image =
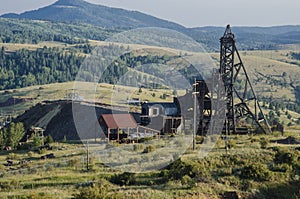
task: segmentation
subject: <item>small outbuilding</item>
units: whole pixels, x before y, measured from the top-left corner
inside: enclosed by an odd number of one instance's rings
[[[124,138],[128,138],[129,135],[134,133],[138,136],[138,125],[136,121],[132,115],[130,114],[103,114],[100,118],[100,124],[104,131],[108,139],[108,143],[111,140],[116,140],[119,142]]]

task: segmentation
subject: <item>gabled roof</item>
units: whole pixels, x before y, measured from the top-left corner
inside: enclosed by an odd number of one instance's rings
[[[134,118],[131,114],[103,114],[102,117],[107,127],[112,129],[123,128],[137,128],[138,125],[137,124]]]

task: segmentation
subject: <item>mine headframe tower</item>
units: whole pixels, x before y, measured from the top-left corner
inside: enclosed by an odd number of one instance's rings
[[[225,90],[225,102],[227,107],[226,112],[225,128],[225,132],[229,134],[231,133],[235,134],[236,132],[237,120],[243,117],[252,119],[253,123],[256,123],[261,130],[265,133],[271,132],[270,127],[265,117],[259,104],[253,88],[250,81],[239,53],[236,47],[236,43],[234,35],[231,30],[230,25],[227,25],[225,32],[223,36],[220,40],[221,45],[220,50],[220,67],[219,72],[224,84]]]

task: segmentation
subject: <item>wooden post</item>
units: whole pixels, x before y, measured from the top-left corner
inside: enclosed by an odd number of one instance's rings
[[[42,128],[41,131],[42,137],[41,135],[42,139],[42,144],[44,147],[44,130]]]
[[[108,144],[110,141],[110,128],[108,128]]]
[[[120,128],[118,128],[117,131],[118,131],[117,134],[117,140],[119,144],[120,140],[120,138],[119,140],[120,136]]]
[[[127,143],[128,141],[129,136],[130,134],[130,130],[128,126],[127,133]]]
[[[136,133],[137,137],[136,140],[138,144],[138,127],[136,129]]]
[[[86,168],[88,172],[89,170],[89,142],[88,139],[86,145],[87,143],[87,157],[85,158],[87,158],[86,162],[87,160]]]

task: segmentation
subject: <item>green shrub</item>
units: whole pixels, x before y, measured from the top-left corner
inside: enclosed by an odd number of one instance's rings
[[[0,164],[0,172],[3,171],[5,171],[6,167],[4,165]],[[1,179],[1,175],[0,173],[0,177]]]
[[[231,139],[229,140],[228,141],[228,148],[231,149],[235,148],[236,146],[236,141]]]
[[[108,187],[99,185],[101,186],[91,187],[89,187],[79,188],[79,193],[75,193],[73,198],[76,199],[99,199],[108,198]]]
[[[207,181],[211,177],[209,172],[205,165],[201,163],[189,162],[184,162],[179,158],[169,166],[168,176],[168,180],[180,180],[186,175],[192,178],[197,182],[203,182]]]
[[[0,182],[0,190],[12,190],[21,188],[20,182],[16,180],[13,180],[9,181],[4,181]]]
[[[42,193],[32,192],[27,196],[26,195],[25,199],[41,199],[39,198],[48,199],[52,199],[57,198],[57,196],[53,196],[47,193]]]
[[[40,154],[44,154],[48,151],[47,150],[46,148],[41,148],[43,149],[39,149],[38,152]]]
[[[53,137],[49,134],[46,138],[45,142],[49,144],[53,143],[54,141]]]
[[[192,165],[188,164],[185,162],[183,162],[180,158],[178,159],[170,165],[170,168],[168,174],[169,174],[168,178],[171,179],[178,180],[182,178],[183,176],[187,175],[191,177],[194,177],[192,170]]]
[[[193,179],[189,176],[188,175],[184,175],[181,180],[181,184],[184,186],[186,186],[190,187],[190,188],[195,186],[195,184],[196,184],[194,179]]]
[[[270,170],[277,172],[289,172],[293,170],[292,166],[288,164],[284,163],[285,164],[274,164],[270,166]]]
[[[156,147],[153,145],[149,145],[144,149],[143,153],[149,153],[155,151]]]
[[[278,164],[284,164],[282,163],[292,164],[296,162],[298,157],[296,153],[297,152],[290,151],[292,150],[288,150],[280,149],[282,150],[278,150],[275,155],[274,162]]]
[[[269,144],[269,140],[267,138],[263,137],[260,139],[260,145],[262,149],[266,149]]]
[[[74,167],[76,170],[78,166],[79,168],[80,163],[80,160],[77,158],[72,158],[74,159],[70,159],[68,162],[68,166],[70,167]]]
[[[267,166],[259,163],[252,163],[254,164],[249,164],[249,165],[242,168],[241,172],[241,176],[242,178],[254,180],[259,181],[265,181],[270,180],[271,176],[272,177],[271,173],[268,169]]]
[[[251,143],[259,142],[259,139],[255,137],[251,138]]]
[[[115,184],[117,184],[121,186],[126,185],[132,185],[136,183],[136,177],[134,173],[125,172],[121,174],[116,174],[112,176],[111,175],[110,182],[111,182]]]
[[[17,159],[17,155],[14,153],[9,153],[9,155],[5,158],[8,160],[13,160]]]
[[[34,135],[33,141],[33,145],[34,147],[38,147],[42,146],[43,142],[42,138],[40,136],[36,135],[35,137]]]
[[[133,146],[133,150],[136,151],[140,151],[144,150],[144,145],[140,144],[134,144]]]
[[[27,156],[31,158],[32,156],[33,158],[34,153],[35,152],[29,151],[27,154]]]
[[[62,140],[63,143],[66,143],[67,142],[67,138],[65,134]]]
[[[196,138],[196,144],[202,144],[204,141],[204,137],[202,136],[197,135]]]
[[[208,167],[207,169],[207,165],[199,162],[200,163],[195,163],[191,164],[192,172],[190,176],[195,179],[196,182],[207,182],[211,179],[211,175],[209,169]]]
[[[120,197],[115,197],[109,193],[109,190],[112,189],[112,184],[108,182],[108,181],[104,179],[100,179],[100,181],[94,184],[93,182],[93,186],[87,186],[79,188],[79,192],[73,194],[73,198],[76,199],[88,199],[92,198],[95,199],[99,199],[108,198],[106,199],[113,198],[118,198]],[[90,184],[89,182],[88,184]]]

